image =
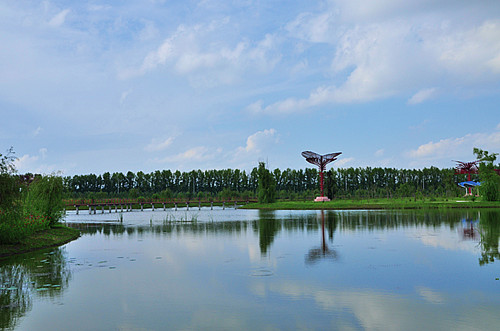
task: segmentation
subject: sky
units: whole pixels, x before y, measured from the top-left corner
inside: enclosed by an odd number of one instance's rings
[[[474,147],[498,153],[500,149],[500,0],[353,0],[347,1],[231,0],[56,1],[0,0],[0,154],[12,146],[16,152],[18,172],[72,175],[93,173],[166,170],[251,169],[263,161],[272,169],[300,169],[311,167],[300,154],[305,149],[321,154],[343,152],[329,167],[449,168],[455,166],[453,160],[472,161]]]

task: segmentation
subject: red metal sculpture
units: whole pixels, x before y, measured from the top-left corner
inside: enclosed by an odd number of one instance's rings
[[[481,160],[477,160],[471,162],[453,161],[459,164],[457,166],[455,169],[455,175],[462,174],[467,174],[467,181],[471,182],[471,174],[476,174],[478,173],[478,169],[477,165],[480,161]],[[472,188],[468,186],[468,194],[471,195],[472,193]]]
[[[320,177],[320,184],[321,196],[316,198],[315,201],[329,201],[328,197],[324,197],[323,172],[326,168],[327,164],[336,160],[338,155],[343,154],[340,152],[327,154],[325,155],[320,155],[316,153],[309,151],[305,151],[301,153],[304,158],[306,158],[306,161],[319,167]]]

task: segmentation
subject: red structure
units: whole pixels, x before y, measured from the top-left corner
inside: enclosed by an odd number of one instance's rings
[[[477,161],[470,162],[454,161],[458,163],[457,167],[455,169],[455,175],[462,174],[467,174],[467,181],[471,181],[471,174],[476,174],[478,173],[478,169],[477,164],[481,161],[479,160],[475,160]],[[471,195],[472,189],[470,186],[468,189],[468,194]]]
[[[325,155],[320,155],[316,153],[309,151],[305,151],[301,153],[304,158],[306,158],[306,161],[319,167],[320,177],[320,184],[321,196],[316,198],[315,201],[329,201],[328,197],[324,197],[324,186],[323,181],[324,178],[323,173],[326,168],[327,164],[336,160],[338,155],[343,154],[340,152],[327,154]]]

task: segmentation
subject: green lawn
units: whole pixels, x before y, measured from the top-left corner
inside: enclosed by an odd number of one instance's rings
[[[500,202],[492,202],[476,200],[474,201],[465,198],[443,199],[428,199],[400,198],[395,199],[362,199],[358,200],[350,199],[340,199],[327,202],[301,201],[279,201],[270,204],[250,203],[239,208],[248,209],[275,209],[292,210],[297,209],[301,210],[312,209],[411,209],[444,208],[500,208]]]
[[[4,244],[0,245],[0,259],[13,255],[24,253],[41,249],[58,246],[78,238],[80,234],[79,230],[60,225],[55,226],[50,228],[36,233],[24,239],[19,244]]]

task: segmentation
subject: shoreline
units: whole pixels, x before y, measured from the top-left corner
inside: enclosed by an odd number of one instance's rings
[[[80,237],[80,231],[60,224],[48,229],[35,233],[16,244],[0,244],[0,261],[12,256],[31,252],[48,248],[60,246],[77,239]]]
[[[326,202],[302,201],[278,201],[274,203],[250,203],[238,208],[245,209],[278,210],[369,210],[384,210],[439,209],[472,209],[495,208],[500,208],[500,202],[456,200],[457,201],[418,201],[383,199],[374,199],[372,200],[334,200]]]

